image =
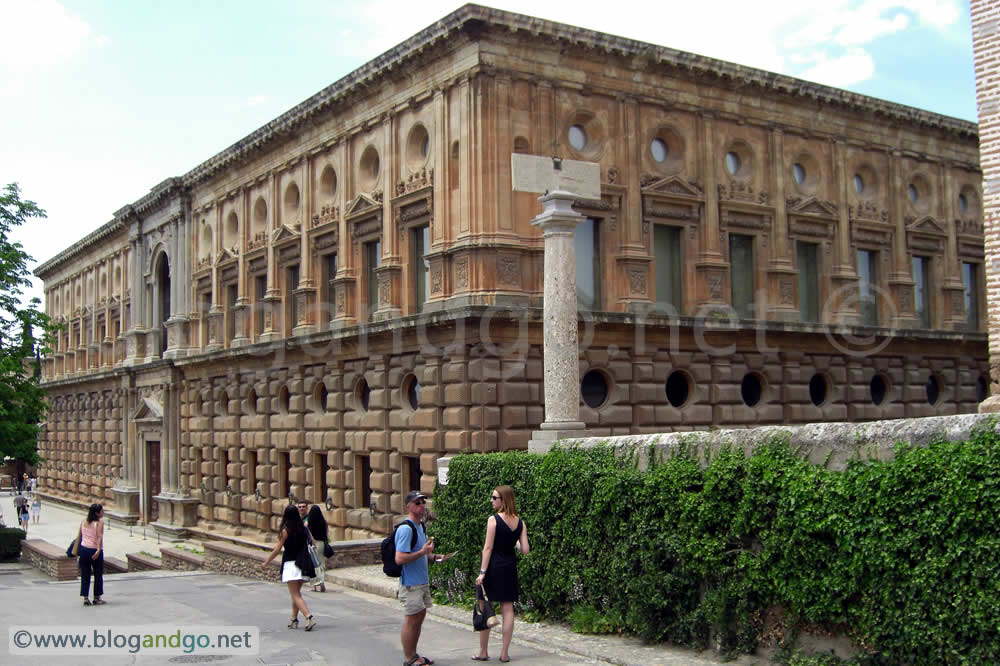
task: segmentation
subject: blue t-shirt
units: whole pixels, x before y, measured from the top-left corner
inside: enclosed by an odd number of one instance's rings
[[[406,587],[425,584],[429,583],[428,561],[426,557],[420,557],[413,561],[402,565],[401,585]],[[395,545],[397,552],[414,552],[421,549],[426,542],[426,535],[422,526],[418,522],[417,538],[413,548],[409,548],[412,537],[412,529],[408,523],[403,523],[395,534]]]

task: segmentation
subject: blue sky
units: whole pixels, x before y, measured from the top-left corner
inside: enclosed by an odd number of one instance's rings
[[[29,0],[0,0],[0,186],[18,181],[24,195],[48,211],[49,218],[23,227],[16,235],[36,260],[44,261],[112,218],[114,211],[138,199],[166,177],[179,176],[360,65],[458,8],[461,2],[378,0],[365,3],[309,0]],[[810,80],[968,120],[977,118],[968,2],[948,0],[800,0],[796,2],[711,0],[700,3],[616,1],[612,12],[606,3],[552,0],[546,3],[496,0],[491,6],[697,53]]]

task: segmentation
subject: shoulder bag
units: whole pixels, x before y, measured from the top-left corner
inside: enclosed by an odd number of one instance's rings
[[[488,630],[500,623],[500,619],[496,617],[494,609],[491,603],[486,596],[485,591],[482,585],[477,585],[477,597],[473,609],[473,630],[480,631]]]

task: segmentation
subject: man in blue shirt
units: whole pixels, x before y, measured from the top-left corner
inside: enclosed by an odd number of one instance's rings
[[[426,513],[426,497],[418,491],[410,491],[405,497],[405,506],[409,520],[416,526],[417,539],[411,551],[411,540],[414,532],[409,524],[403,523],[395,532],[396,561],[402,568],[398,597],[404,607],[405,615],[401,633],[401,639],[404,657],[404,666],[426,666],[435,662],[417,654],[417,645],[426,611],[432,604],[429,588],[428,560],[433,557],[433,539],[428,539],[421,523]]]

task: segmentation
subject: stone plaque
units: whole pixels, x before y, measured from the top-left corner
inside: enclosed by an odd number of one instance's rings
[[[513,191],[540,193],[542,194],[557,191],[566,191],[582,199],[599,200],[601,196],[600,185],[600,168],[597,163],[537,156],[517,153],[512,153],[511,159]]]

